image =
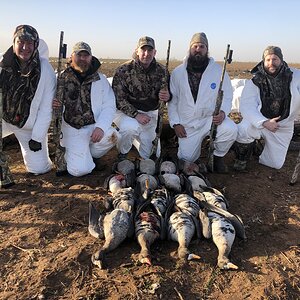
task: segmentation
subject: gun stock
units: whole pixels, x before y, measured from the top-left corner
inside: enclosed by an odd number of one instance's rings
[[[224,58],[224,63],[223,65],[221,79],[218,91],[215,108],[214,111],[214,116],[219,114],[223,99],[223,95],[224,93],[222,87],[223,87],[223,83],[226,70],[227,62],[229,65],[232,61],[232,58],[233,50],[230,50],[230,45],[228,44],[227,46],[226,55]],[[208,167],[211,172],[215,171],[214,170],[214,158],[213,153],[215,148],[214,144],[217,132],[217,125],[214,123],[212,123],[210,131],[209,140],[208,162]]]
[[[163,116],[165,108],[165,103],[164,101],[160,101],[158,111],[158,117],[156,131],[156,136],[154,140],[152,142],[153,145],[151,151],[150,158],[153,159],[157,158],[156,154],[157,152],[158,145],[162,130],[163,124]],[[169,64],[170,50],[171,44],[171,40],[168,40],[167,56],[166,61],[165,70],[165,74],[162,85],[162,89],[167,88],[168,88],[168,78],[169,70],[168,72]]]
[[[13,177],[12,177],[8,164],[7,158],[4,152],[3,151],[3,146],[2,127],[3,107],[2,90],[0,87],[0,132],[1,136],[0,141],[0,189],[3,188],[7,188],[13,185],[14,185]]]
[[[65,153],[65,147],[62,147],[60,143],[62,133],[61,130],[62,118],[63,108],[63,104],[61,101],[63,93],[63,83],[60,77],[62,60],[64,58],[66,58],[66,51],[67,45],[63,43],[64,32],[62,30],[60,34],[59,52],[57,72],[57,88],[56,97],[62,104],[60,108],[54,109],[54,118],[53,135],[54,141],[56,148],[55,155],[55,159],[54,161],[56,169],[56,175],[59,176],[65,174],[67,170],[66,162],[64,157]]]

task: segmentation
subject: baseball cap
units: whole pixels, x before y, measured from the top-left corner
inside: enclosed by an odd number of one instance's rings
[[[140,48],[144,46],[149,46],[153,48],[154,50],[155,48],[155,44],[154,40],[150,37],[146,36],[142,37],[141,37],[138,42],[137,48]]]
[[[89,53],[91,56],[92,54],[91,47],[86,43],[82,41],[77,43],[73,46],[72,53],[74,53],[75,51],[76,54],[80,52],[81,51],[85,51]]]

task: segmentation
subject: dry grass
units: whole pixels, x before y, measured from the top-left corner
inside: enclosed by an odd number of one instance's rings
[[[256,62],[240,62],[234,61],[230,64],[227,64],[227,70],[231,78],[247,78],[247,79],[251,78],[250,70],[256,65]],[[108,77],[112,77],[116,68],[128,60],[126,59],[99,59],[102,63],[100,70],[104,74]],[[169,68],[170,72],[183,61],[177,60],[170,60],[169,64]],[[57,64],[57,59],[54,58],[50,58],[50,62],[56,70]],[[300,70],[300,64],[292,63],[288,66],[299,68]],[[159,60],[159,62],[165,65],[165,60]],[[217,62],[222,65],[224,62]]]

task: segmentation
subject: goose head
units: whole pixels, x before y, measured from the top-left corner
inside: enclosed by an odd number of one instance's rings
[[[139,173],[151,175],[153,176],[156,172],[156,164],[154,160],[150,159],[139,159],[137,160],[136,161],[136,168],[138,172]]]
[[[114,195],[123,188],[127,187],[126,186],[126,182],[125,177],[123,174],[118,174],[113,176],[109,179],[108,186],[108,190]]]
[[[130,160],[126,159],[115,163],[112,168],[112,171],[118,173],[122,173],[120,174],[126,175],[131,173],[131,171],[135,170],[135,164]]]
[[[175,163],[171,161],[164,161],[160,164],[159,171],[159,172],[161,175],[166,174],[175,174],[177,171],[177,167]]]

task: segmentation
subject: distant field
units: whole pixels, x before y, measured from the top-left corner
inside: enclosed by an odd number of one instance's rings
[[[251,78],[250,71],[256,64],[256,62],[231,62],[233,63],[227,65],[227,70],[231,78]],[[100,70],[104,74],[108,77],[112,77],[116,68],[123,63],[127,61],[127,59],[100,59],[102,63]],[[169,68],[170,72],[177,66],[182,62],[178,60],[171,60],[169,63]],[[50,61],[54,68],[58,67],[57,66],[57,59],[55,58],[50,58]],[[300,69],[300,64],[289,64],[289,65]],[[159,60],[160,63],[165,64],[165,61],[161,60]],[[223,61],[218,63],[223,64]]]

